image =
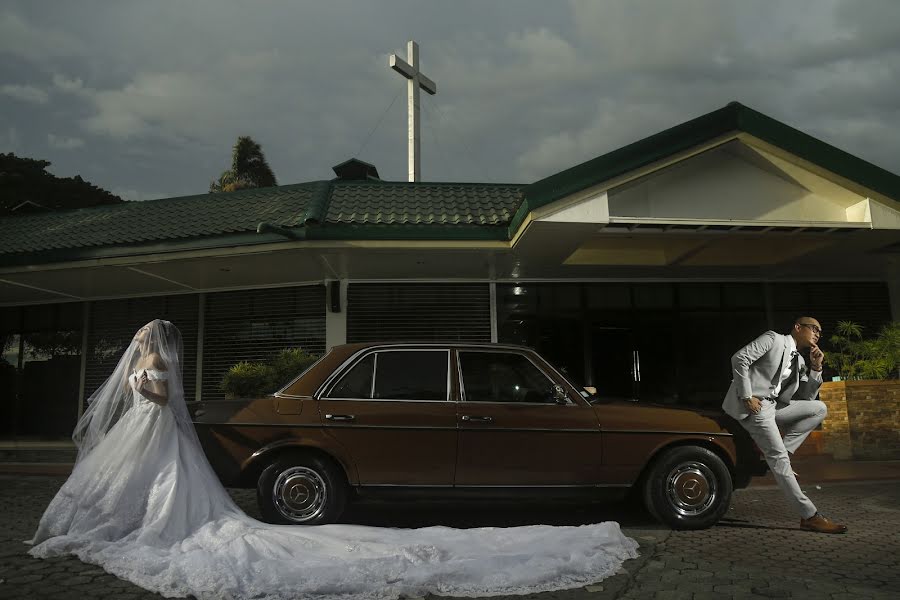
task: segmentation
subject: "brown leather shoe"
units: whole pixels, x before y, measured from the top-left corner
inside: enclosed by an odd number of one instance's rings
[[[801,529],[823,533],[836,534],[841,534],[847,532],[847,526],[842,524],[835,523],[823,515],[817,512],[811,517],[807,519],[801,519],[800,524]]]

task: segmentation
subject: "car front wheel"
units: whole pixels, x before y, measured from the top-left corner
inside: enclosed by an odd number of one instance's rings
[[[714,525],[729,508],[733,486],[730,472],[724,463],[713,451],[697,446],[681,446],[664,451],[653,463],[644,482],[644,502],[649,512],[658,520],[674,529],[702,529]]]
[[[313,455],[288,455],[278,459],[263,470],[257,483],[257,501],[264,520],[271,523],[306,525],[318,525],[336,521],[343,511],[347,496],[347,485],[340,468],[325,458]]]

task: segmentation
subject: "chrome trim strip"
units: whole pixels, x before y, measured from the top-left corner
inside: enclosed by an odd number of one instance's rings
[[[384,401],[403,401],[394,399],[374,398],[378,364],[378,355],[382,352],[411,352],[423,350],[429,352],[445,352],[447,356],[447,374],[445,382],[445,400],[405,400],[409,402],[450,402],[450,348],[445,345],[436,345],[426,348],[420,348],[419,345],[398,344],[385,349],[378,347],[365,348],[355,353],[337,368],[316,391],[312,397],[318,400]],[[370,398],[334,398],[324,395],[326,390],[330,393],[339,380],[360,362],[374,353]]]
[[[369,400],[374,399],[374,393],[376,381],[377,374],[379,353],[377,351],[373,353],[373,360],[372,375],[370,389],[370,393]],[[337,385],[343,379],[339,379]],[[365,355],[364,357],[359,360],[365,360]],[[349,374],[349,368],[348,371]]]
[[[464,381],[462,371],[460,356],[460,349],[454,349],[456,359],[457,369],[458,387],[458,391],[459,395],[458,400],[459,405],[466,402],[466,398]]]
[[[535,485],[454,485],[455,488],[509,488],[513,489],[542,488],[579,488],[583,489],[617,487],[629,487],[633,484],[587,484],[583,485],[573,484],[567,484],[545,485],[533,484]]]
[[[273,423],[237,422],[239,423],[229,422],[204,422],[192,421],[195,426],[217,426],[240,427],[259,427],[282,428],[288,429],[305,428],[320,428],[324,426],[319,423],[304,424],[286,423],[283,424]]]
[[[626,433],[649,434],[669,434],[692,435],[698,435],[722,437],[733,437],[733,434],[728,432],[714,432],[692,431],[662,430],[639,430],[617,429],[603,429],[601,424],[601,433]]]
[[[388,488],[386,487],[401,488],[438,488],[449,489],[455,487],[451,484],[392,484],[370,483],[365,484],[360,484],[354,487],[362,488],[371,487]]]
[[[477,405],[481,407],[490,405],[499,406],[520,406],[541,407],[565,409],[572,407],[578,408],[580,406],[569,401],[565,406],[552,403],[511,402],[483,401],[471,401],[467,403],[471,406]]]
[[[343,422],[339,424],[332,422],[321,426],[333,429],[337,428],[354,429],[373,429],[396,430],[431,430],[458,431],[457,426],[425,426],[385,425],[378,425],[354,424]]]
[[[536,432],[540,433],[544,432],[553,433],[594,433],[598,434],[603,433],[598,429],[561,429],[539,428],[524,428],[482,427],[460,427],[459,431],[472,431],[496,433],[515,432]]]
[[[406,484],[386,484],[368,483],[355,486],[361,488],[370,487],[389,488],[442,488],[447,489],[451,488],[456,489],[581,489],[608,488],[631,487],[632,483],[610,484],[587,484],[583,485],[573,484],[543,485],[538,484],[530,485],[428,485]]]
[[[343,398],[321,397],[319,401],[341,401],[364,402],[378,403],[383,402],[416,403],[430,403],[449,404],[449,400],[408,400],[402,399],[380,398],[376,399],[368,398]]]

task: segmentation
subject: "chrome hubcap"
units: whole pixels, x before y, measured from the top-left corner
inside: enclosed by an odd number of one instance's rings
[[[282,516],[295,523],[302,523],[318,517],[324,510],[327,499],[327,491],[325,482],[321,475],[314,470],[304,466],[296,466],[287,469],[280,473],[273,484],[273,496],[276,508]]]
[[[683,516],[695,516],[703,513],[713,505],[717,495],[717,489],[715,477],[709,468],[704,464],[694,461],[679,464],[670,471],[666,479],[666,495],[671,505],[677,513]]]

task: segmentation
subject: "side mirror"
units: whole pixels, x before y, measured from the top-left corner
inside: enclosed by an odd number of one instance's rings
[[[565,391],[561,385],[557,384],[553,388],[553,399],[556,404],[560,405],[564,405],[568,403],[568,397]]]

